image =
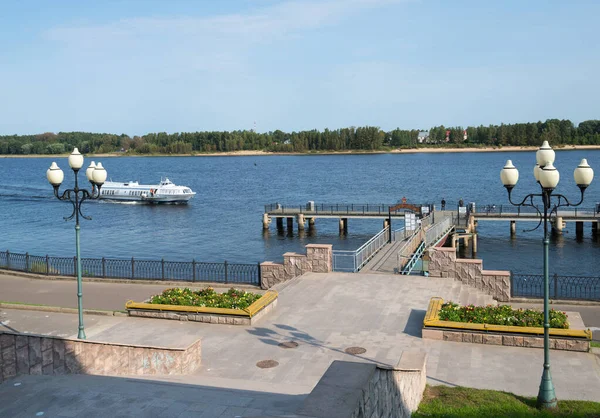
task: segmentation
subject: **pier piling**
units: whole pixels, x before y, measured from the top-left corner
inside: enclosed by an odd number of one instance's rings
[[[287,217],[287,228],[288,232],[293,231],[293,217]]]
[[[305,228],[305,219],[304,214],[298,214],[297,217],[298,230],[302,232]]]
[[[282,230],[283,228],[283,218],[279,217],[277,218],[276,219],[276,225],[278,230]]]
[[[581,221],[577,221],[576,224],[576,238],[579,239],[583,237],[584,233],[584,223]]]
[[[348,218],[340,218],[339,223],[339,231],[340,235],[349,233],[348,232]]]
[[[565,224],[563,220],[563,217],[557,216],[555,219],[555,220],[552,225],[553,228],[555,233],[560,234],[562,234],[562,232],[565,226]]]
[[[516,221],[512,220],[511,222],[510,220],[510,231],[511,237],[514,237],[516,234]]]

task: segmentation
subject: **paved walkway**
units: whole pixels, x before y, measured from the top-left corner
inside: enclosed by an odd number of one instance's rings
[[[16,302],[73,308],[77,308],[77,287],[76,280],[60,280],[38,279],[0,274],[0,302]],[[121,311],[125,310],[125,302],[130,299],[138,302],[146,300],[151,296],[160,293],[166,288],[176,286],[172,284],[151,284],[129,283],[97,282],[83,281],[83,301],[85,309]],[[180,286],[194,287],[194,283],[182,282]],[[212,285],[216,288],[227,288],[231,286],[222,286]],[[202,283],[195,286],[201,287]]]
[[[168,342],[181,345],[198,338],[203,340],[203,366],[193,375],[149,380],[86,376],[66,376],[52,380],[35,376],[19,377],[0,386],[0,417],[26,407],[23,417],[41,411],[55,411],[63,416],[73,416],[73,401],[86,416],[99,416],[98,408],[104,403],[116,410],[122,407],[129,417],[134,405],[139,406],[138,416],[148,416],[146,405],[150,391],[158,412],[162,408],[167,416],[183,416],[194,411],[207,393],[219,394],[208,405],[224,407],[219,414],[205,416],[250,416],[271,411],[293,412],[302,398],[308,394],[334,359],[395,364],[404,350],[420,350],[428,352],[427,372],[430,383],[505,390],[528,396],[536,396],[542,368],[544,350],[424,340],[420,337],[420,329],[429,298],[433,296],[448,297],[453,282],[443,279],[375,274],[332,274],[309,274],[295,280],[280,292],[278,307],[254,327],[218,325],[125,317],[85,316],[86,330],[89,339],[94,340],[164,345]],[[558,399],[586,399],[600,401],[600,367],[597,356],[585,353],[551,351],[553,377]],[[74,336],[77,329],[77,315],[28,311],[0,310],[0,321],[3,327],[19,331]],[[198,385],[198,393],[181,402],[178,384]],[[247,400],[245,405],[227,405],[232,391],[245,391],[236,395]],[[259,360],[274,359],[280,366],[270,369],[261,369],[255,366]],[[365,347],[367,351],[364,355],[354,356],[345,353],[344,349],[351,346]],[[282,349],[278,344],[290,340],[299,342],[297,349]],[[125,381],[132,392],[118,390]],[[17,397],[9,396],[19,389],[24,395]],[[174,405],[169,413],[164,405]],[[117,297],[125,300],[128,295],[122,294]],[[87,300],[94,299],[91,293]]]

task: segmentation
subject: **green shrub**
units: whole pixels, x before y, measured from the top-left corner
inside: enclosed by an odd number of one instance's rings
[[[51,274],[60,274],[60,271],[55,268],[51,266],[47,266],[45,262],[38,261],[34,261],[30,264],[29,268],[29,272],[33,273],[46,274],[46,273]],[[49,271],[47,273],[47,267],[49,267]]]
[[[439,320],[469,323],[531,327],[543,327],[543,312],[530,309],[514,309],[508,305],[479,307],[474,305],[462,306],[452,302],[449,302],[442,305],[439,315]],[[549,313],[550,319],[550,328],[557,328],[568,329],[569,325],[566,313],[552,309]]]
[[[245,309],[263,295],[246,292],[242,290],[231,288],[225,293],[218,293],[211,287],[199,290],[192,290],[188,288],[178,288],[166,289],[159,295],[152,296],[150,300],[151,304],[162,304],[188,306]]]

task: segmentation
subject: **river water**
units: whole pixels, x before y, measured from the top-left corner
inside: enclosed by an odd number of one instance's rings
[[[516,197],[538,190],[531,173],[535,158],[535,152],[471,153],[207,157],[116,157],[100,159],[114,182],[137,180],[145,184],[155,184],[166,175],[176,184],[190,186],[198,194],[188,205],[164,206],[99,202],[84,203],[84,213],[93,217],[93,221],[81,220],[82,256],[152,259],[243,262],[280,261],[283,253],[290,251],[301,252],[307,243],[332,243],[335,249],[355,249],[381,229],[382,220],[349,220],[349,235],[340,239],[337,219],[317,219],[314,234],[277,234],[274,221],[268,234],[262,231],[262,215],[265,204],[276,203],[300,205],[312,200],[316,203],[395,203],[405,196],[409,202],[430,202],[438,205],[443,197],[451,208],[462,198],[466,202],[475,202],[477,206],[508,204],[506,193],[499,180],[499,172],[509,157],[521,171],[521,180],[513,192]],[[65,186],[72,187],[73,176],[66,158],[0,158],[0,251],[25,252],[37,255],[74,256],[74,222],[62,220],[71,213],[71,204],[55,199],[44,175],[51,162],[55,160],[65,172]],[[508,222],[481,221],[479,225],[479,258],[484,259],[484,269],[508,269],[522,273],[541,273],[542,259],[541,230],[525,233],[520,231],[535,224],[517,223],[517,237],[511,240]],[[575,240],[575,224],[568,224],[567,233],[551,241],[551,272],[563,275],[596,275],[595,261],[599,254],[600,244],[592,239],[591,226],[587,223],[583,240]],[[577,200],[578,194],[571,172],[584,156],[593,167],[600,168],[600,151],[557,151],[556,165],[563,177],[557,191]],[[588,190],[583,207],[593,207],[600,199],[600,184],[596,181]],[[86,158],[85,167],[92,159]]]

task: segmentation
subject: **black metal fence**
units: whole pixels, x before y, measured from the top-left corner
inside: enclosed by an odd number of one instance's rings
[[[600,301],[600,277],[561,276],[555,275],[549,276],[549,296],[552,299],[567,300],[585,300]],[[511,274],[511,297],[543,298],[544,292],[544,275],[519,274]]]
[[[190,262],[162,261],[135,259],[93,258],[81,258],[82,277],[103,278],[197,282],[211,282],[227,284],[241,283],[245,284],[260,285],[260,263],[250,264],[228,263],[227,261],[220,263],[198,262],[194,260]],[[51,276],[77,276],[77,257],[55,257],[13,253],[8,251],[0,252],[0,268],[9,270],[27,272]]]

